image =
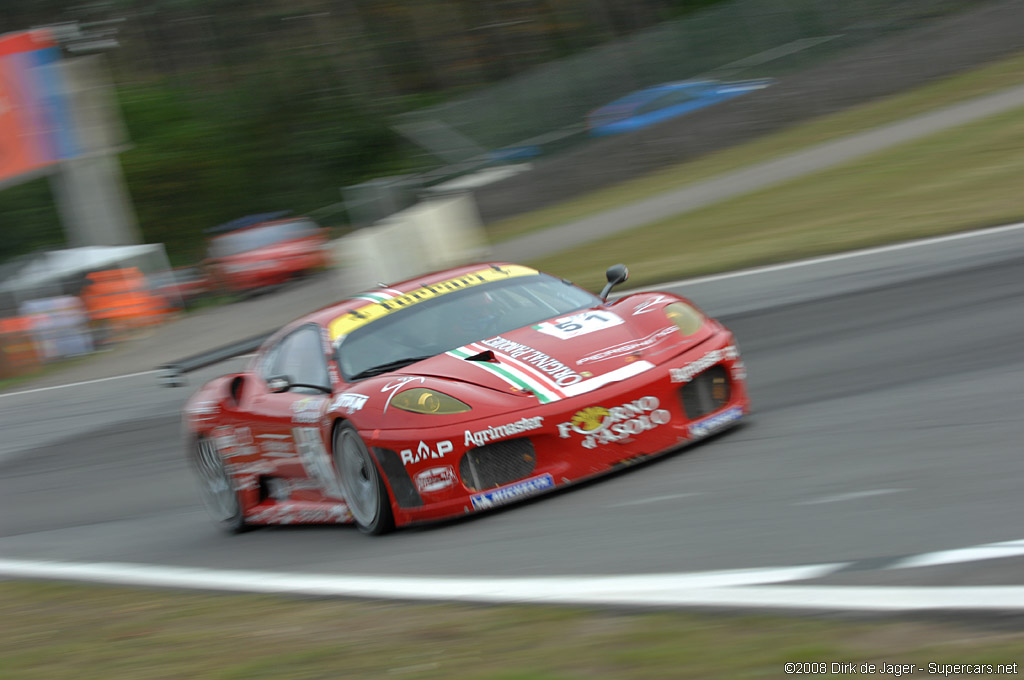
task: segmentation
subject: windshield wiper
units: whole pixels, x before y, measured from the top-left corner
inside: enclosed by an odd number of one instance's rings
[[[409,357],[393,361],[383,364],[371,367],[352,376],[350,379],[355,380],[374,376],[404,367],[423,360],[431,358],[436,355],[431,355],[413,357]]]

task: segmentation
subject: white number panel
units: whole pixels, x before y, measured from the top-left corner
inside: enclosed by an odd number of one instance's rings
[[[561,339],[568,339],[622,324],[624,319],[613,313],[604,311],[597,312],[590,311],[560,318],[553,321],[544,322],[534,327],[538,332]]]

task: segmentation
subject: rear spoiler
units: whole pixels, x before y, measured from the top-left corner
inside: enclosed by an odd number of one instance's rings
[[[272,333],[265,333],[246,340],[240,341],[198,354],[170,363],[157,367],[159,384],[166,387],[178,387],[186,384],[185,374],[235,357],[255,352]]]

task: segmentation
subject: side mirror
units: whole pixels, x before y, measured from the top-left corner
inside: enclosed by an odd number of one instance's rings
[[[613,287],[627,280],[629,275],[627,266],[623,264],[617,264],[608,268],[606,272],[607,283],[601,292],[600,296],[602,300],[606,300]]]
[[[268,379],[267,382],[268,388],[271,392],[278,393],[284,392],[290,389],[291,383],[287,376],[275,376]]]

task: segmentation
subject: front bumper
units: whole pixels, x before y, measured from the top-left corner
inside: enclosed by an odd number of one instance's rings
[[[496,507],[591,478],[676,449],[737,424],[749,410],[745,369],[731,332],[724,330],[676,357],[635,376],[588,393],[516,412],[498,421],[492,417],[426,430],[395,430],[361,433],[372,448],[391,490],[397,525],[455,517]]]

